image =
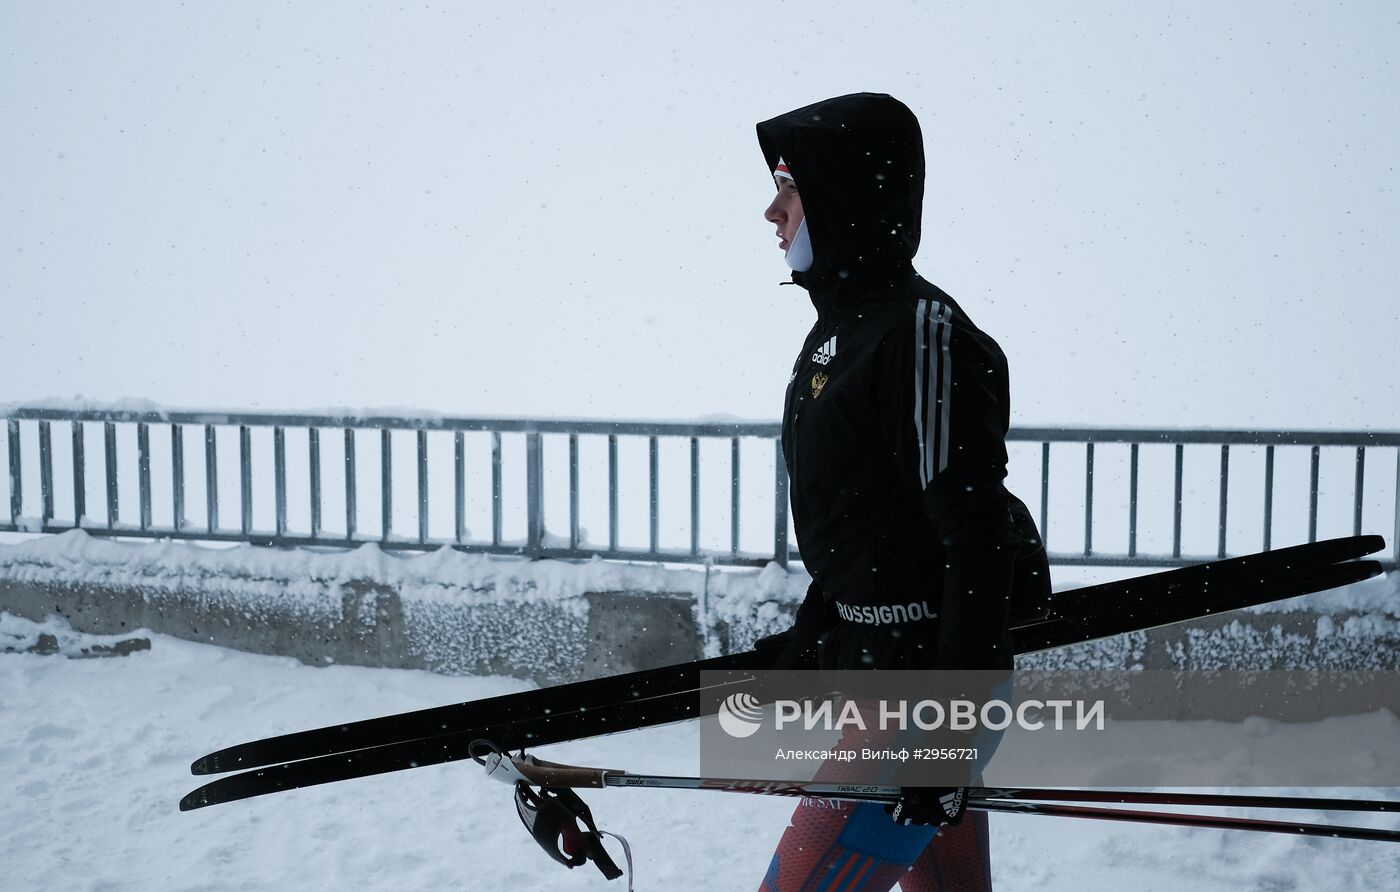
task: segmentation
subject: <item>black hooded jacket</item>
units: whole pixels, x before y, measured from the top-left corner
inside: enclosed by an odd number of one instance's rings
[[[792,278],[808,292],[819,315],[797,358],[786,394],[782,441],[798,543],[814,583],[797,616],[798,637],[821,637],[821,664],[827,668],[1011,668],[1013,652],[1008,629],[1013,608],[1033,614],[1048,604],[1049,576],[1039,535],[1026,507],[1005,489],[1009,400],[1007,360],[994,340],[977,327],[950,296],[915,273],[912,261],[919,245],[924,176],[922,138],[917,120],[907,107],[885,94],[854,94],[819,102],[756,125],[769,173],[782,157],[800,194],[814,255],[811,269]]]

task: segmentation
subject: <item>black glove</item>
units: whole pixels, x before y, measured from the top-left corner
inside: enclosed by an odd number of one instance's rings
[[[755,650],[771,650],[777,652],[770,669],[817,669],[817,644],[823,634],[837,622],[837,615],[833,606],[828,605],[824,596],[817,584],[813,580],[803,603],[797,610],[793,626],[785,631],[755,640]]]
[[[815,669],[819,666],[816,645],[820,635],[797,625],[785,631],[759,639],[755,643],[755,650],[766,650],[774,655],[768,668],[776,670]]]
[[[754,650],[765,650],[786,648],[791,642],[797,629],[793,626],[784,631],[759,638],[754,643]]]
[[[903,787],[901,799],[885,808],[895,822],[904,826],[916,825],[941,826],[955,825],[960,822],[966,809],[968,788],[964,787]]]

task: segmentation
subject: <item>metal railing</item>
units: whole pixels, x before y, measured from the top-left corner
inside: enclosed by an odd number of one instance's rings
[[[1178,566],[1231,556],[1230,531],[1231,454],[1246,449],[1259,453],[1258,549],[1266,551],[1274,546],[1277,498],[1280,490],[1277,471],[1279,451],[1301,452],[1307,457],[1306,496],[1306,540],[1314,543],[1319,537],[1323,450],[1349,452],[1352,472],[1348,529],[1334,525],[1328,535],[1360,535],[1364,532],[1388,533],[1392,550],[1381,562],[1392,571],[1400,562],[1400,432],[1279,431],[1029,428],[1012,430],[1007,441],[1041,443],[1040,526],[1048,545],[1055,544],[1048,513],[1051,472],[1051,444],[1076,444],[1083,448],[1083,549],[1075,552],[1051,551],[1052,563],[1067,565]],[[1183,529],[1186,450],[1192,447],[1218,447],[1217,496],[1214,502],[1216,542],[1213,551],[1183,554]],[[1119,496],[1127,501],[1127,549],[1121,553],[1102,552],[1094,548],[1095,464],[1096,446],[1116,445],[1127,449],[1127,486]],[[1142,453],[1145,447],[1170,447],[1171,460],[1171,552],[1144,554],[1139,549]],[[1367,481],[1367,456],[1377,451],[1394,452],[1394,479],[1388,495],[1378,494],[1383,522],[1366,527]]]
[[[281,546],[350,546],[370,542],[397,550],[454,549],[547,558],[591,558],[752,565],[800,560],[791,531],[786,478],[775,423],[676,423],[21,408],[4,413],[8,458],[8,532],[60,532],[80,528],[95,535],[243,542]],[[1027,465],[1025,447],[1039,446],[1039,521],[1055,564],[1091,566],[1177,566],[1272,547],[1280,520],[1278,503],[1284,494],[1306,488],[1306,538],[1379,531],[1392,537],[1386,567],[1395,568],[1400,549],[1400,433],[1014,428],[1009,437],[1014,470]],[[581,443],[606,447],[607,543],[589,543],[581,527]],[[1208,508],[1214,540],[1209,549],[1188,547],[1183,524],[1203,475],[1213,487]],[[671,478],[688,479],[688,515],[667,526],[677,535],[663,537],[661,503]],[[1348,456],[1349,524],[1338,520],[1336,473],[1323,476],[1323,457]],[[760,543],[740,520],[754,514],[752,455],[758,449],[758,496],[771,504]],[[646,479],[646,506],[623,512],[618,501],[624,475]],[[1368,486],[1368,457],[1394,451],[1395,481]],[[556,511],[546,507],[546,453],[564,459],[568,483],[550,489]],[[727,515],[727,535],[702,543],[702,515]],[[623,542],[619,526],[625,517],[646,522],[646,544]],[[230,440],[236,442],[236,524],[222,511],[230,493]],[[619,443],[646,444],[645,471],[621,461]],[[661,453],[688,454],[688,469],[663,479]],[[467,517],[485,501],[490,535],[469,535]],[[412,436],[412,473],[394,463],[395,441]],[[1307,475],[1279,473],[1280,455],[1307,457]],[[1150,526],[1170,516],[1170,546],[1152,547]],[[703,483],[702,466],[714,468],[717,449],[728,489]],[[1212,474],[1186,470],[1204,448],[1219,456]],[[523,518],[523,536],[505,537],[504,521],[512,505]],[[395,510],[395,486],[407,482],[416,498],[406,511]],[[1144,474],[1147,458],[1165,450],[1171,472]],[[489,496],[469,499],[467,480],[489,474]],[[1060,515],[1082,511],[1082,542],[1059,548],[1078,534]],[[1244,455],[1260,463],[1257,473],[1242,474],[1230,459]],[[254,457],[270,432],[271,474]],[[101,463],[89,459],[89,434],[101,431]],[[546,519],[567,512],[567,534],[550,532]],[[377,452],[378,473],[366,472],[360,454]],[[303,458],[288,457],[289,436],[306,445]],[[1143,506],[1156,492],[1169,510],[1149,512]],[[94,487],[101,495],[101,508],[90,513],[89,496]],[[411,518],[411,532],[396,531],[395,516]],[[168,467],[154,480],[153,461],[158,452]],[[378,496],[378,522],[361,507]],[[1028,496],[1035,483],[1023,479],[1011,488]],[[1259,510],[1244,524],[1240,500]],[[293,478],[304,502],[294,506],[289,493]],[[523,475],[505,473],[514,460],[523,458]],[[1127,540],[1117,549],[1101,547],[1108,536]],[[56,442],[54,425],[66,426],[66,443]],[[203,509],[197,522],[186,516],[192,504]],[[332,525],[328,503],[343,511]],[[1103,515],[1124,515],[1105,529]],[[134,519],[128,491],[135,477]],[[338,466],[338,482],[324,480]],[[271,523],[254,523],[259,512]]]

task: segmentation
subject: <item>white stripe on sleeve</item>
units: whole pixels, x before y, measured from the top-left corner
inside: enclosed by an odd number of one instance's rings
[[[914,419],[919,452],[921,485],[925,488],[948,466],[952,365],[950,351],[952,327],[952,309],[945,304],[920,299],[915,308]]]
[[[946,305],[941,308],[940,318],[941,336],[939,362],[939,379],[942,388],[940,397],[938,470],[941,474],[947,468],[949,459],[952,368],[950,345],[952,329],[952,309]]]

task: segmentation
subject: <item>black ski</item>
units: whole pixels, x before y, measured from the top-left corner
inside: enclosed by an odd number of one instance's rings
[[[448,733],[468,725],[496,726],[529,719],[547,727],[573,713],[572,704],[591,704],[594,708],[622,703],[637,703],[672,694],[693,692],[698,688],[701,671],[740,671],[765,668],[772,657],[755,650],[738,654],[454,704],[288,734],[238,745],[206,755],[193,763],[190,771],[196,775],[214,774],[335,754]]]
[[[1083,597],[1090,589],[1078,589],[1067,592],[1076,602],[1073,614],[1058,604],[1048,619],[1018,627],[1012,631],[1018,654],[1033,653],[1129,632],[1144,631],[1163,626],[1339,587],[1380,575],[1382,568],[1377,561],[1345,561],[1340,563],[1297,567],[1271,574],[1251,573],[1237,577],[1218,573],[1209,590],[1203,588],[1180,591],[1155,603],[1139,591],[1130,605],[1106,593],[1095,597]]]
[[[195,775],[215,774],[351,751],[450,732],[467,724],[492,724],[542,716],[567,704],[612,705],[694,690],[702,671],[739,671],[764,668],[768,659],[758,652],[750,652],[387,716],[272,737],[219,750],[195,761],[190,769]],[[1098,633],[1099,618],[1112,611],[1120,623],[1133,622],[1139,614],[1151,613],[1155,626],[1259,602],[1246,593],[1230,601],[1231,592],[1221,590],[1223,581],[1237,584],[1243,579],[1257,580],[1310,567],[1326,567],[1379,551],[1385,544],[1378,535],[1328,540],[1061,592],[1054,596],[1052,613],[1047,619],[1025,624],[1015,630],[1019,652],[1032,652],[1074,642],[1073,629],[1083,630],[1083,641],[1113,633]],[[1164,598],[1172,598],[1181,610],[1171,611]]]
[[[707,670],[755,670],[767,665],[768,655],[752,651],[727,657],[375,719],[257,741],[214,753],[194,763],[195,774],[283,762],[209,783],[182,799],[182,811],[279,791],[466,758],[467,743],[487,738],[508,751],[695,718],[699,713],[699,672]],[[1060,593],[1050,618],[1014,630],[1019,652],[1028,653],[1347,584],[1379,574],[1377,562],[1336,563],[1381,549],[1384,541],[1375,536],[1333,540]],[[1160,593],[1155,604],[1150,592]]]

